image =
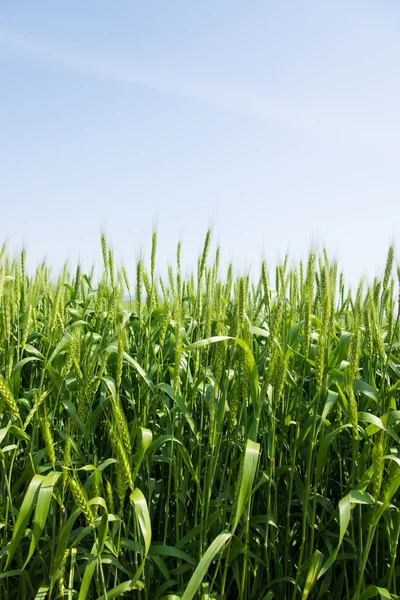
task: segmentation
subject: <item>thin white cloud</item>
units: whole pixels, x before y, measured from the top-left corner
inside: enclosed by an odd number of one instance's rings
[[[182,97],[237,113],[280,123],[318,138],[322,138],[347,150],[349,146],[361,148],[367,148],[398,162],[397,139],[396,128],[400,128],[400,124],[391,122],[386,131],[374,123],[375,115],[366,109],[364,113],[354,108],[346,111],[335,109],[334,104],[330,107],[318,105],[301,108],[264,93],[211,81],[203,81],[185,73],[179,73],[162,66],[135,64],[124,64],[119,58],[90,55],[74,47],[29,37],[0,24],[0,45],[10,53],[22,57],[25,61],[59,69],[82,76],[95,78],[117,83],[139,86],[156,92]]]
[[[191,78],[186,74],[177,73],[167,68],[161,68],[151,65],[123,64],[120,59],[101,57],[90,55],[72,47],[67,47],[59,43],[34,39],[0,25],[0,44],[6,47],[8,51],[18,55],[34,63],[40,63],[49,66],[55,66],[69,72],[110,81],[141,86],[158,92],[171,94],[196,100],[208,104],[247,114],[266,118],[277,119],[297,125],[301,124],[301,115],[292,110],[285,109],[281,103],[276,103],[257,94],[214,82],[206,82]]]

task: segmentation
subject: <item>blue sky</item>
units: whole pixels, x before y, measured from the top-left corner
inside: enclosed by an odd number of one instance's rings
[[[25,244],[32,267],[46,255],[57,270],[68,255],[72,265],[79,259],[86,265],[100,261],[100,231],[105,229],[118,257],[133,270],[137,255],[150,250],[152,227],[158,221],[160,270],[175,259],[176,241],[183,239],[183,264],[194,266],[208,226],[213,223],[215,243],[221,242],[223,263],[233,259],[239,270],[257,269],[262,255],[272,263],[288,250],[295,261],[313,244],[325,245],[353,281],[365,273],[371,276],[383,268],[389,243],[397,236],[400,213],[400,35],[400,5],[396,0],[379,3],[366,0],[349,2],[291,1],[150,2],[89,0],[60,3],[52,1],[3,0],[0,5],[0,124],[1,238],[17,251]]]

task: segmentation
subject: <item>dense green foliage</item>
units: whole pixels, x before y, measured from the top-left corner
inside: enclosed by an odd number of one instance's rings
[[[258,284],[253,285],[248,277],[235,277],[232,267],[221,277],[218,253],[209,261],[210,231],[195,274],[185,279],[181,273],[179,244],[176,266],[169,269],[168,283],[156,275],[156,233],[149,268],[139,259],[135,285],[131,290],[125,269],[117,270],[103,235],[104,272],[98,283],[78,268],[72,276],[66,266],[56,283],[43,263],[32,278],[25,271],[25,254],[12,260],[3,248],[0,261],[0,592],[1,600],[137,597],[150,600],[183,598],[282,599],[334,599],[397,598],[400,593],[399,549],[400,517],[399,399],[400,375],[397,276],[393,279],[394,250],[391,246],[383,279],[350,293],[338,271],[337,264],[311,253],[307,262],[290,271],[287,258],[271,277],[264,262]]]

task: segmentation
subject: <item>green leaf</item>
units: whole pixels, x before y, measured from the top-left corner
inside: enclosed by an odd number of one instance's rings
[[[97,546],[96,541],[92,547],[85,569],[84,574],[79,592],[78,600],[85,600],[89,592],[90,584],[94,574],[97,562],[98,557]]]
[[[377,402],[379,401],[379,392],[374,388],[370,385],[368,384],[364,381],[359,379],[355,379],[354,384],[354,389],[357,391],[374,400]]]
[[[151,430],[143,427],[137,427],[134,431],[134,436],[138,438],[136,443],[138,447],[138,451],[134,454],[133,459],[134,468],[132,477],[134,482],[135,480],[142,462],[145,455],[152,442],[153,436]]]
[[[5,579],[9,577],[17,577],[21,575],[22,574],[22,570],[21,569],[18,569],[9,571],[1,573],[0,574],[0,580]]]
[[[367,600],[371,598],[375,598],[379,595],[380,599],[383,600],[390,600],[393,598],[392,597],[388,590],[385,588],[378,587],[374,585],[371,585],[367,588],[366,588],[360,596],[360,600]]]
[[[61,529],[55,554],[51,575],[51,579],[50,586],[52,590],[56,582],[64,559],[65,551],[67,547],[68,542],[74,523],[81,513],[81,509],[77,509],[68,519]]]
[[[18,362],[14,367],[12,372],[15,373],[22,369],[22,367],[26,364],[30,362],[34,362],[39,360],[43,360],[36,357],[27,357]]]
[[[391,428],[384,424],[382,420],[377,416],[370,413],[362,412],[358,412],[358,419],[359,421],[371,423],[379,429],[386,431],[397,443],[400,443],[400,439],[397,435]]]
[[[195,422],[186,405],[184,401],[179,394],[174,394],[173,388],[168,384],[164,383],[160,383],[157,387],[165,392],[176,404],[182,413],[188,424],[193,433],[198,441],[200,440],[199,436]]]
[[[30,442],[30,438],[28,434],[22,429],[14,425],[9,425],[4,428],[0,429],[0,442],[1,444],[8,433],[13,434],[17,439],[21,440],[23,439]]]
[[[260,454],[260,444],[257,443],[250,440],[247,440],[244,454],[241,479],[238,483],[239,488],[237,496],[235,516],[231,532],[234,533],[248,501],[250,496],[257,468],[258,461]]]
[[[81,430],[86,439],[89,439],[90,435],[90,434],[86,427],[78,415],[75,405],[71,402],[66,400],[62,400],[62,403],[68,413],[76,423]]]
[[[252,324],[249,328],[250,333],[257,336],[262,337],[268,338],[270,335],[269,331],[253,325]]]
[[[226,544],[231,539],[232,533],[225,532],[218,535],[216,539],[211,544],[202,557],[193,574],[182,596],[182,600],[192,600],[201,584],[208,570],[211,563],[214,559],[221,551]]]
[[[316,463],[315,480],[317,484],[322,474],[325,463],[327,451],[329,446],[340,432],[345,428],[351,427],[351,424],[345,424],[336,429],[332,432],[323,437],[322,441],[319,446]]]
[[[70,341],[70,334],[66,332],[54,350],[50,357],[46,363],[45,367],[47,370],[50,366],[52,362],[56,357],[64,348],[64,347],[68,345]]]
[[[29,344],[25,344],[24,349],[24,351],[38,358],[39,360],[44,361],[45,361],[45,356],[33,346]]]
[[[123,354],[124,359],[128,361],[136,370],[150,388],[153,392],[155,391],[155,387],[153,382],[150,380],[148,376],[144,370],[141,366],[135,359],[125,352]]]
[[[144,584],[138,580],[143,570],[144,562],[138,570],[134,578],[133,579],[122,583],[118,585],[109,591],[107,591],[107,596],[102,596],[97,600],[112,600],[117,597],[122,595],[135,589],[144,589]]]
[[[115,464],[117,462],[115,458],[108,458],[98,466],[98,470],[101,472],[105,469],[111,464]]]
[[[14,529],[8,552],[6,567],[7,568],[11,561],[18,547],[20,541],[25,534],[25,530],[39,494],[40,487],[46,477],[39,475],[34,475],[30,483],[21,506]]]
[[[153,543],[150,548],[149,552],[149,556],[166,556],[174,558],[182,559],[191,564],[196,564],[196,559],[177,547],[165,545],[160,543]]]
[[[392,498],[396,493],[400,486],[400,472],[391,479],[389,484],[383,495],[383,501],[376,504],[372,517],[372,521],[371,522],[373,526],[376,526],[384,512],[388,508]]]
[[[243,339],[229,336],[214,336],[201,340],[200,340],[181,349],[179,351],[184,352],[205,347],[209,345],[223,341],[233,341],[239,345],[245,352],[249,370],[250,393],[256,418],[259,419],[261,407],[258,402],[259,392],[258,375],[257,366],[252,352],[247,343]]]
[[[145,497],[141,491],[136,487],[130,495],[130,500],[135,510],[138,521],[144,542],[145,546],[145,557],[148,553],[150,548],[151,542],[151,524],[149,512],[147,504]]]
[[[38,591],[36,595],[34,600],[45,600],[46,597],[49,590],[49,586],[41,586]]]
[[[114,379],[110,376],[106,375],[102,377],[102,380],[106,385],[111,395],[114,400],[117,396],[117,393]]]
[[[311,561],[303,591],[302,600],[306,600],[308,597],[317,580],[320,569],[322,565],[324,559],[323,555],[320,551],[316,550],[312,556]]]
[[[338,543],[336,547],[331,554],[319,572],[318,579],[330,568],[335,561],[347,529],[350,520],[351,508],[351,504],[365,504],[370,505],[374,504],[374,499],[368,494],[359,490],[353,490],[339,501],[338,509],[339,511],[339,527],[340,529]]]
[[[24,569],[33,555],[43,530],[49,511],[54,486],[62,473],[52,471],[44,479],[40,487],[36,507],[33,524],[33,529],[31,542],[29,552],[24,564]]]
[[[332,391],[333,390],[328,390],[327,396],[321,417],[318,429],[316,435],[317,438],[321,429],[324,425],[325,420],[335,404],[338,398],[338,394],[337,393]]]
[[[104,510],[101,519],[97,539],[93,545],[85,570],[81,586],[78,600],[84,600],[87,596],[97,563],[101,558],[102,553],[104,549],[105,542],[108,532],[108,516],[106,504],[103,498],[99,497],[89,501],[90,506],[96,504],[102,506]]]

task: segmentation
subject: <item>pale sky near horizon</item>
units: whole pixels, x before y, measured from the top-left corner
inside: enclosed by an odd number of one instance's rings
[[[294,263],[314,244],[325,245],[353,281],[366,274],[371,278],[383,269],[388,247],[398,234],[400,218],[400,4],[396,1],[284,1],[154,2],[89,0],[58,3],[49,1],[3,0],[0,4],[0,242],[6,240],[13,251],[26,245],[31,266],[46,256],[57,270],[68,256],[73,266],[79,258],[85,266],[101,260],[100,231],[105,229],[118,257],[132,270],[138,253],[150,251],[153,224],[158,221],[160,270],[175,259],[176,241],[183,240],[183,264],[195,267],[207,228],[212,222],[215,242],[221,243],[223,264],[232,259],[239,270],[257,269],[262,255],[272,262],[288,250]]]

